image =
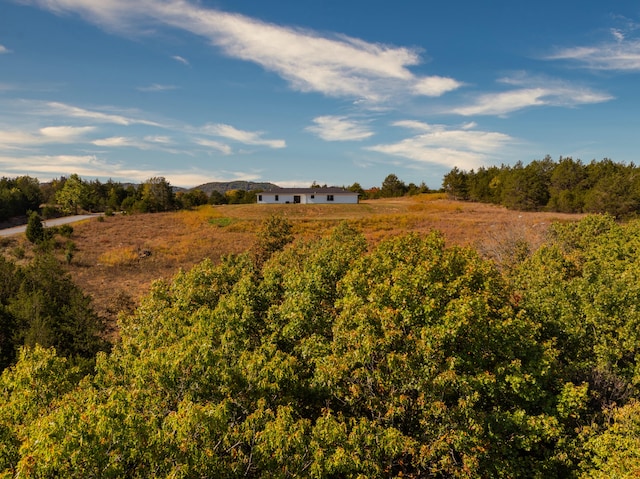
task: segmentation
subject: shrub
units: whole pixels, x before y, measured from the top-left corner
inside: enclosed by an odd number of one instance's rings
[[[26,236],[28,240],[32,243],[37,243],[42,241],[45,237],[45,233],[43,224],[40,215],[36,212],[31,212],[29,215],[28,221],[26,229]]]

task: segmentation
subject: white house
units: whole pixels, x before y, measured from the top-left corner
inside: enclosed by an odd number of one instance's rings
[[[257,194],[257,203],[260,204],[358,204],[358,193],[353,192],[337,187],[324,188],[284,188],[262,192]]]

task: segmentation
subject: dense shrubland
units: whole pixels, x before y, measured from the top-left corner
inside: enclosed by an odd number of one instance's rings
[[[104,323],[92,310],[90,298],[83,294],[63,270],[58,261],[49,251],[41,251],[28,265],[20,266],[0,256],[0,370],[14,362],[20,346],[32,347],[38,344],[44,347],[54,347],[59,355],[69,358],[73,363],[90,364],[98,351],[108,350],[108,344],[102,337],[104,330]]]
[[[400,236],[369,248],[361,233],[344,223],[326,237],[292,243],[286,222],[273,218],[266,222],[251,253],[227,257],[217,266],[207,260],[169,281],[158,281],[133,314],[119,317],[120,338],[110,352],[100,352],[90,373],[70,359],[74,352],[36,346],[21,349],[17,360],[0,378],[0,475],[27,477],[574,477],[633,477],[639,470],[640,295],[639,284],[640,223],[617,224],[611,216],[590,216],[575,224],[554,225],[548,242],[536,251],[498,265],[469,248],[448,247],[440,234]],[[18,276],[14,266],[2,262],[2,277]],[[13,285],[12,298],[21,292]]]

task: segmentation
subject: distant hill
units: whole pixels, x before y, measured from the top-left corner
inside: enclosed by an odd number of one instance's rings
[[[191,190],[199,189],[208,195],[210,195],[213,190],[223,194],[227,191],[234,190],[240,190],[249,191],[262,190],[264,191],[269,190],[280,189],[280,187],[272,183],[266,182],[236,181],[229,182],[212,182],[200,185],[193,188]]]

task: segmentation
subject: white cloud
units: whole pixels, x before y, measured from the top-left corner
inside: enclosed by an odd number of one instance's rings
[[[362,140],[370,137],[374,135],[363,122],[356,121],[344,116],[320,116],[313,119],[315,125],[307,127],[306,130],[315,134],[326,141],[347,141]]]
[[[3,174],[12,174],[28,172],[39,176],[43,174],[48,175],[48,179],[58,176],[76,173],[82,176],[92,177],[103,176],[116,176],[120,169],[119,165],[109,164],[93,155],[33,155],[35,156],[15,157],[0,156],[0,167],[3,171]],[[42,181],[46,178],[38,178]]]
[[[413,130],[419,132],[428,132],[433,130],[434,126],[430,124],[414,120],[400,120],[391,124],[394,126],[401,127]]]
[[[178,62],[188,66],[190,65],[190,62],[186,59],[184,57],[177,55],[175,55],[171,57],[171,58]]]
[[[9,49],[4,46],[0,44],[0,54],[6,54],[12,52]]]
[[[20,130],[0,130],[0,148],[9,149],[23,148],[32,147],[45,144],[68,144],[83,140],[86,134],[92,132],[95,128],[91,126],[80,127],[66,126],[51,126],[42,128],[35,132]]]
[[[601,103],[613,99],[611,95],[593,90],[587,87],[576,85],[550,78],[530,76],[524,73],[513,76],[499,79],[500,83],[515,87],[511,90],[494,93],[489,93],[478,96],[471,104],[452,108],[448,112],[465,116],[478,115],[495,115],[502,116],[526,108],[538,106],[552,106],[573,107],[583,104]]]
[[[211,148],[216,150],[226,155],[230,155],[232,151],[230,146],[223,143],[212,140],[206,139],[198,138],[194,140],[197,145],[203,146],[207,148]]]
[[[283,140],[272,140],[262,139],[263,132],[252,132],[238,129],[230,125],[224,124],[206,124],[201,130],[202,133],[226,138],[245,144],[252,145],[267,146],[271,148],[277,149],[286,147],[286,142]]]
[[[99,139],[93,141],[92,143],[97,146],[116,147],[140,147],[141,144],[133,138],[123,137],[111,137],[107,138]]]
[[[436,76],[429,77],[420,79],[414,84],[414,90],[416,94],[434,97],[438,97],[448,92],[459,88],[464,84],[451,78]]]
[[[466,116],[475,115],[504,115],[527,107],[543,105],[547,103],[543,99],[547,93],[544,88],[529,88],[481,95],[472,105],[465,106],[452,109],[450,112]]]
[[[613,28],[615,29],[611,29],[611,33],[615,40],[619,42],[622,42],[625,38],[625,33],[618,29]]]
[[[613,41],[603,42],[599,44],[591,46],[582,46],[562,48],[544,58],[548,60],[567,60],[576,62],[589,69],[598,70],[627,71],[640,71],[640,39],[634,38],[628,39],[624,32],[618,29],[612,29],[611,33],[613,37]]]
[[[166,136],[158,135],[154,135],[156,136],[146,136],[145,135],[144,140],[150,143],[162,144],[163,145],[168,145],[173,143],[173,141],[170,137]]]
[[[163,176],[173,185],[186,187],[195,186],[210,181],[236,179],[244,179],[248,180],[257,179],[253,176],[237,172],[230,172],[226,178],[217,178],[209,172],[192,168],[188,170],[183,169],[175,170],[141,169],[130,168],[120,163],[109,162],[94,155],[37,155],[22,157],[0,156],[0,176],[14,176],[27,174],[37,176],[40,181],[45,181],[62,176],[66,176],[75,173],[84,178],[111,178],[117,181],[135,181],[142,182],[152,177]]]
[[[563,49],[545,58],[552,60],[569,60],[578,62],[582,64],[587,68],[597,70],[632,71],[640,71],[640,41],[636,40],[635,41],[621,42],[602,44],[591,47],[573,47]]]
[[[182,0],[168,0],[161,2],[150,0],[139,0],[135,2],[123,0],[23,0],[57,13],[75,12],[107,29],[132,34],[144,24],[162,24],[181,29],[202,37],[231,57],[255,63],[285,79],[294,89],[305,92],[319,92],[327,96],[365,99],[371,102],[380,102],[399,94],[438,96],[462,85],[455,80],[438,76],[422,77],[414,75],[408,68],[419,64],[421,60],[417,49],[372,43],[342,35],[324,35],[317,32],[272,24],[238,14],[227,13]]]
[[[167,85],[157,84],[155,83],[145,87],[139,87],[138,90],[144,92],[155,92],[168,91],[178,89],[178,87],[174,85]]]
[[[53,126],[49,127],[40,128],[40,133],[44,138],[62,142],[74,142],[79,140],[86,134],[95,130],[95,127],[89,126],[78,127],[74,126]]]
[[[442,125],[433,125],[411,120],[394,122],[394,126],[399,126],[418,132],[418,134],[395,143],[375,145],[366,149],[398,157],[405,158],[420,163],[437,164],[451,168],[455,166],[464,169],[473,169],[485,164],[495,155],[503,149],[515,143],[515,139],[503,133],[486,131],[470,130],[466,124],[462,128],[452,129]]]
[[[101,111],[97,109],[90,110],[79,107],[58,102],[25,102],[34,105],[34,113],[71,118],[80,118],[102,123],[107,123],[127,126],[135,124],[141,124],[149,126],[164,127],[159,123],[141,118],[137,118],[117,113],[109,112],[110,108],[105,111]]]
[[[97,146],[111,148],[134,148],[142,150],[150,150],[163,151],[175,154],[179,154],[183,155],[192,153],[167,147],[173,142],[168,137],[158,136],[146,136],[142,139],[134,137],[116,136],[110,137],[97,139],[91,142],[93,144]]]

